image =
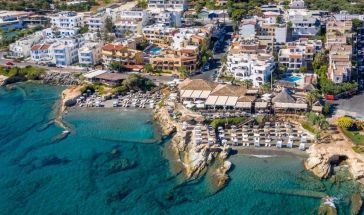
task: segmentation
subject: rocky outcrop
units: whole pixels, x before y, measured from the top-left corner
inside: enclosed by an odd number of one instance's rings
[[[227,173],[231,166],[231,163],[224,160],[228,157],[228,149],[214,148],[210,148],[210,146],[204,144],[200,145],[196,145],[193,141],[192,132],[183,130],[180,124],[171,119],[166,108],[162,107],[157,109],[155,112],[155,119],[158,120],[163,134],[166,135],[174,134],[172,139],[169,144],[170,151],[172,150],[176,160],[180,161],[184,175],[186,180],[195,180],[205,175],[209,170],[211,166],[212,169],[213,180],[215,187],[216,192],[223,187],[229,178]]]
[[[56,85],[77,85],[81,83],[81,80],[75,74],[66,72],[61,72],[49,71],[45,73],[42,78],[43,79],[43,83],[47,84]]]
[[[326,144],[313,144],[307,151],[309,155],[308,159],[304,163],[306,169],[311,171],[317,176],[321,178],[326,178],[330,176],[332,172],[333,165],[336,165],[344,160],[348,164],[349,168],[352,178],[363,184],[364,184],[364,160],[363,155],[355,153],[352,149],[347,143],[341,142],[336,143]]]

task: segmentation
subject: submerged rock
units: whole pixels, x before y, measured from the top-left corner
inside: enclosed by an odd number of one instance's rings
[[[123,170],[134,168],[136,166],[136,162],[128,160],[129,159],[119,159],[115,161],[111,164],[111,165],[107,172],[109,174],[107,175],[113,174],[119,172]]]
[[[362,206],[362,199],[360,195],[361,194],[355,194],[351,197],[350,208],[350,213],[351,215],[355,215],[359,214],[360,211]]]
[[[322,202],[318,210],[318,215],[337,215],[337,211],[334,202],[333,204],[333,199],[328,197],[326,197],[322,199]]]

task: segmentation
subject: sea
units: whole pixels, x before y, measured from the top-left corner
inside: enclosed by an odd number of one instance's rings
[[[93,110],[79,110],[71,111],[63,115],[63,119],[71,132],[67,135],[64,128],[55,122],[60,95],[63,88],[32,83],[21,83],[8,88],[0,87],[0,214],[35,215],[110,214],[238,214],[317,214],[323,196],[332,196],[339,214],[350,214],[351,196],[356,193],[363,194],[362,189],[343,174],[328,180],[321,180],[304,170],[303,165],[304,157],[293,155],[261,156],[253,156],[245,154],[235,154],[228,159],[234,164],[229,173],[230,179],[224,188],[218,191],[211,188],[211,178],[208,174],[196,180],[186,181],[180,172],[171,171],[176,160],[171,160],[168,149],[170,138],[161,138],[157,124],[153,121],[151,111],[129,111],[97,109]]]

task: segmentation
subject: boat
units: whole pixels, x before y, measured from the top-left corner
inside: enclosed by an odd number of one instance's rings
[[[69,134],[71,132],[69,130],[66,130],[62,131],[62,134]]]

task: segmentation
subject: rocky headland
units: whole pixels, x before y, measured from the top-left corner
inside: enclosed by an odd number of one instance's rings
[[[43,83],[53,85],[67,85],[65,86],[73,85],[77,85],[81,83],[81,81],[78,76],[72,73],[66,72],[47,71],[42,77]]]
[[[226,160],[229,153],[228,148],[219,148],[211,147],[205,144],[197,145],[193,142],[192,134],[193,132],[189,130],[183,130],[181,125],[172,119],[165,107],[160,107],[155,110],[155,119],[159,122],[163,135],[173,135],[173,136],[169,144],[169,148],[173,153],[175,160],[179,161],[184,177],[186,181],[198,179],[203,176],[209,171],[211,174],[214,186],[216,192],[224,187],[229,178],[227,174],[231,166],[230,162]]]

